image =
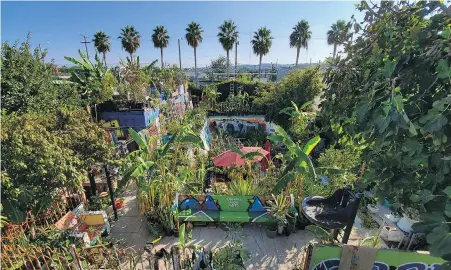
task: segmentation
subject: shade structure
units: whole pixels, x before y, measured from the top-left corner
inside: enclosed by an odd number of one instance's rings
[[[234,164],[238,166],[241,166],[245,164],[245,160],[241,158],[240,154],[237,153],[230,150],[228,150],[213,158],[214,165],[218,167],[228,167],[233,165]],[[265,156],[269,154],[270,153],[260,147],[242,147],[238,149],[245,154],[252,152],[258,152]],[[262,160],[264,158],[261,156],[257,156],[250,160],[250,162],[258,162]]]

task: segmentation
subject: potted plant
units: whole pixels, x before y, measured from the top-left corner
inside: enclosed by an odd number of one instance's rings
[[[267,227],[266,225],[266,235],[270,238],[272,239],[276,237],[277,233],[277,229],[276,226],[272,225],[268,225]]]
[[[272,195],[274,199],[274,201],[269,200],[271,201],[268,202],[271,207],[270,210],[270,214],[273,218],[277,219],[277,232],[279,235],[283,234],[284,229],[288,223],[287,218],[288,215],[289,217],[289,212],[290,206],[289,201],[285,195],[284,194],[280,194],[276,196]]]

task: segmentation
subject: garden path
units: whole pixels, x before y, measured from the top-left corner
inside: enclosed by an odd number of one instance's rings
[[[279,236],[273,239],[267,237],[264,228],[256,224],[247,224],[241,229],[230,231],[226,231],[220,228],[198,227],[194,227],[192,235],[192,243],[199,244],[208,249],[218,248],[222,247],[234,239],[242,241],[244,246],[250,253],[251,257],[245,264],[247,269],[295,269],[296,264],[299,264],[303,254],[301,253],[302,247],[314,238],[313,234],[307,231],[299,231],[289,236]],[[138,251],[143,249],[147,241],[154,239],[147,230],[145,217],[139,213],[136,201],[136,190],[132,188],[123,194],[124,202],[124,207],[118,221],[112,223],[111,236],[117,238],[125,240],[125,245]],[[170,247],[178,242],[178,238],[174,237],[164,237],[156,246],[157,249],[164,248],[170,251]]]

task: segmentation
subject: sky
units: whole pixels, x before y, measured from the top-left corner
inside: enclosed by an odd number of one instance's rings
[[[12,43],[17,40],[22,41],[26,39],[27,33],[31,32],[31,42],[33,46],[40,45],[48,50],[47,60],[53,59],[57,65],[71,65],[63,56],[78,57],[78,49],[84,49],[84,44],[80,43],[83,39],[81,35],[86,35],[91,40],[96,31],[103,31],[111,37],[111,50],[107,55],[108,65],[116,65],[128,55],[122,48],[118,38],[121,29],[128,25],[133,25],[141,35],[141,45],[136,54],[140,56],[140,62],[145,64],[160,58],[160,51],[154,47],[151,39],[152,31],[158,24],[166,27],[170,36],[169,45],[164,51],[164,63],[178,64],[178,38],[184,38],[186,26],[192,21],[199,23],[204,31],[203,41],[197,49],[198,67],[204,67],[210,64],[210,60],[226,54],[217,39],[218,26],[226,20],[233,19],[239,30],[238,63],[258,65],[258,57],[251,52],[250,37],[259,27],[265,26],[270,29],[274,39],[269,53],[263,57],[263,63],[294,64],[297,50],[289,47],[289,36],[295,24],[302,19],[309,21],[312,37],[308,44],[308,50],[301,49],[299,63],[322,61],[332,54],[333,47],[327,45],[326,33],[332,24],[339,19],[349,20],[353,13],[360,22],[364,15],[355,9],[356,2],[348,1],[316,2],[160,2],[9,2],[1,1],[1,40]],[[194,67],[193,49],[187,45],[186,40],[181,40],[182,67]],[[94,45],[90,42],[88,49],[90,56],[94,55]],[[231,52],[231,61],[234,62],[235,52]]]

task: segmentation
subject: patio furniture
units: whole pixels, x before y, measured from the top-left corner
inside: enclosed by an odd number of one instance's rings
[[[272,196],[243,196],[213,195],[208,194],[200,195],[187,195],[177,194],[175,202],[173,206],[174,215],[179,222],[223,222],[268,223],[277,223],[277,219],[269,215],[270,205],[266,202],[273,200]],[[294,205],[294,197],[290,194],[289,199],[291,203],[291,212],[294,217],[298,214]]]
[[[342,239],[342,243],[347,243],[354,223],[360,201],[360,194],[355,194],[351,192],[350,186],[345,186],[347,187],[335,191],[332,195],[328,197],[314,196],[305,198],[302,202],[302,212],[307,219],[319,226],[328,229],[333,229],[334,231],[333,235],[336,240],[339,230],[345,228],[344,234]]]

